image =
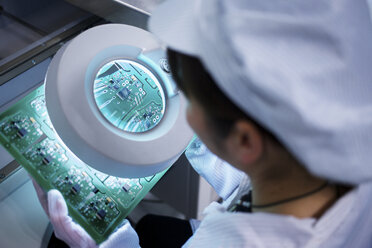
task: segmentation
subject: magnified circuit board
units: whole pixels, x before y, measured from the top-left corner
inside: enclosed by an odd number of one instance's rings
[[[51,189],[58,189],[64,197],[68,206],[70,216],[86,230],[97,243],[103,242],[123,222],[126,217],[156,183],[165,174],[166,170],[150,177],[129,179],[113,177],[92,169],[77,158],[67,148],[56,136],[46,110],[44,95],[44,88],[42,85],[6,111],[0,114],[0,142],[40,185],[47,191]]]
[[[98,72],[94,84],[94,96],[97,105],[104,117],[112,124],[120,129],[130,132],[145,132],[155,127],[163,117],[165,108],[165,99],[163,90],[158,80],[152,72],[142,65],[134,61],[126,60],[115,60],[104,65]]]

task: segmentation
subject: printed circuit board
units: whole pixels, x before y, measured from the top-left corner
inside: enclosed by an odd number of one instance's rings
[[[151,71],[141,64],[130,60],[116,60],[106,64],[99,70],[94,83],[94,95],[97,106],[105,118],[113,125],[122,130],[129,132],[145,132],[155,127],[163,117],[165,109],[165,96],[159,81]]]
[[[92,169],[77,158],[58,138],[49,119],[45,104],[44,87],[40,86],[6,111],[0,114],[0,142],[5,148],[45,190],[58,189],[64,197],[68,206],[70,216],[88,232],[97,243],[103,242],[115,229],[121,225],[127,216],[164,174],[166,170],[150,177],[129,179],[113,177]]]

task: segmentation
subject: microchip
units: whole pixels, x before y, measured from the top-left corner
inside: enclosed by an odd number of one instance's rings
[[[27,130],[26,131],[23,127],[22,129],[18,129],[17,133],[18,137],[22,138],[28,133]]]
[[[71,190],[74,194],[78,194],[80,192],[81,188],[79,184],[75,184],[71,189]]]
[[[100,210],[96,213],[97,218],[101,220],[104,219],[105,215],[106,217],[106,211],[102,209]]]
[[[150,128],[151,126],[151,122],[148,120],[146,120],[145,125],[146,128]]]
[[[117,93],[117,96],[122,100],[123,100],[127,99],[130,94],[130,92],[128,88],[123,88],[122,90]]]
[[[46,165],[50,163],[53,159],[50,155],[45,155],[47,156],[44,156],[42,160],[45,165],[46,163]]]
[[[131,188],[129,184],[125,183],[122,187],[122,189],[126,192],[128,192],[130,189]]]
[[[96,194],[100,191],[95,187],[93,190],[93,193]]]

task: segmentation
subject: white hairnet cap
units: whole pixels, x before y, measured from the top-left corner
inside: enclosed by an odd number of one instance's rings
[[[150,22],[150,30],[170,47],[181,52],[199,57],[218,85],[229,98],[245,112],[274,133],[278,138],[306,168],[314,174],[328,179],[347,183],[356,184],[372,179],[372,27],[366,0],[332,0],[293,1],[284,0],[274,1],[252,0],[172,0],[164,3],[154,12]]]

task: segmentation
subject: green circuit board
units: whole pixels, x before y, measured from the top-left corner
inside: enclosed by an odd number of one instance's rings
[[[166,171],[144,178],[119,178],[107,175],[91,168],[78,159],[68,149],[57,137],[47,113],[44,95],[44,87],[40,86],[21,100],[0,115],[0,142],[5,148],[27,171],[41,186],[44,190],[57,189],[61,192],[66,201],[70,216],[88,232],[97,243],[103,242],[117,227],[121,225],[127,216],[165,173]]]
[[[134,61],[121,59],[109,62],[103,66],[98,72],[94,82],[94,96],[96,103],[102,114],[109,122],[119,129],[129,132],[145,132],[155,127],[163,117],[165,108],[165,96],[159,81],[151,71],[141,64]]]

